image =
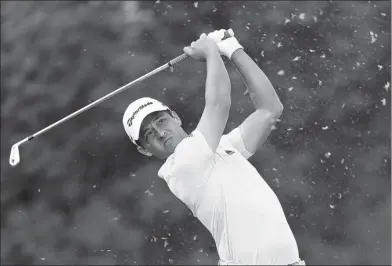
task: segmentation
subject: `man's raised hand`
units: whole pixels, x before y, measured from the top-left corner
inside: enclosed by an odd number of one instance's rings
[[[220,30],[216,30],[208,34],[208,37],[212,38],[216,43],[217,43],[220,54],[225,56],[231,59],[232,54],[238,49],[243,49],[242,45],[239,44],[238,40],[234,37],[234,33],[232,29],[224,30],[226,29],[222,29]],[[231,36],[227,38],[225,38],[225,32],[226,32]]]
[[[197,60],[204,61],[206,61],[207,57],[211,54],[215,53],[219,54],[219,50],[217,44],[213,39],[209,37],[204,33],[203,32],[198,40],[192,42],[190,46],[184,47],[183,51],[189,56]]]

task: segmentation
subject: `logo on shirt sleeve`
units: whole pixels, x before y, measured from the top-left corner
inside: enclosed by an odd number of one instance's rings
[[[231,155],[235,153],[234,151],[229,150],[225,150],[226,154]]]

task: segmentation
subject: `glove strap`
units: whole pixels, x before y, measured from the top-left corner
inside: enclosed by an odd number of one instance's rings
[[[239,43],[236,38],[232,37],[233,38],[226,39],[225,42],[226,42],[225,46],[230,47],[227,52],[228,52],[227,56],[230,60],[232,55],[236,50],[240,49],[243,49],[243,46],[239,44]]]

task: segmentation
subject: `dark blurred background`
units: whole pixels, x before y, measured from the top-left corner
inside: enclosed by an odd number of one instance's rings
[[[216,264],[218,259],[213,240],[209,233],[156,175],[160,165],[155,161],[139,155],[125,134],[121,121],[124,110],[131,101],[143,96],[154,97],[165,102],[179,113],[188,132],[195,127],[203,108],[205,65],[190,59],[137,85],[21,147],[21,164],[12,169],[8,162],[11,145],[18,141],[174,58],[182,53],[182,49],[202,33],[222,28],[232,28],[245,50],[267,74],[285,106],[284,114],[264,146],[250,160],[278,195],[297,240],[301,255],[310,264],[391,264],[391,103],[391,1],[249,2],[185,2],[153,1],[149,2],[61,1],[1,1],[1,264]],[[253,109],[240,77],[230,62],[226,60],[232,82],[232,108],[226,132],[238,125]]]

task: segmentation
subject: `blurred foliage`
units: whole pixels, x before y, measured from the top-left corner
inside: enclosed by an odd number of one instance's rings
[[[31,144],[21,147],[21,164],[12,169],[7,162],[12,144],[161,65],[182,53],[182,49],[202,33],[221,28],[232,28],[246,51],[268,75],[285,107],[284,114],[262,149],[250,161],[276,192],[281,201],[299,245],[301,256],[310,264],[390,264],[391,172],[390,135],[391,31],[390,1],[364,2],[336,1],[298,2],[224,1],[193,2],[145,1],[1,1],[1,264],[33,264],[215,264],[218,259],[212,237],[156,175],[160,163],[140,156],[125,135],[121,122],[122,114],[129,102],[141,96],[154,97],[165,102],[176,110],[188,131],[194,128],[203,109],[205,66],[188,58],[171,71],[160,73],[34,140]],[[232,108],[227,131],[238,125],[253,109],[239,75],[231,63],[226,61],[232,82]]]

